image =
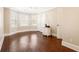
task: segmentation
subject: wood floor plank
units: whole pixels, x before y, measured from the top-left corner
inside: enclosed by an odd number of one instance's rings
[[[31,31],[29,32],[25,32],[19,33],[9,36],[5,37],[5,39],[3,43],[1,51],[4,52],[73,52],[75,51],[66,47],[63,47],[61,44],[62,40],[60,40],[53,36],[48,36],[50,37],[43,36],[43,34],[41,32],[37,31]]]

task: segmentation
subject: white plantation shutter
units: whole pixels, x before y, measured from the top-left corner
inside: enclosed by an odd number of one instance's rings
[[[36,14],[29,14],[21,13],[13,11],[11,11],[10,22],[10,29],[12,32],[18,30],[20,30],[18,29],[24,27],[28,28],[28,27],[32,28],[36,28],[37,29],[38,27],[39,30],[43,30],[41,29],[45,26],[45,22],[46,16],[45,14],[38,14],[40,15]],[[25,30],[26,30],[26,29],[25,28]]]
[[[18,19],[20,27],[21,26],[29,26],[29,22],[30,18],[29,20],[29,15],[25,14],[19,14],[19,19]]]
[[[23,26],[37,26],[37,21],[38,23],[37,19],[38,21],[37,16],[38,15],[28,14],[20,13],[13,11],[11,11],[10,15],[11,13],[10,18],[10,26],[11,28],[15,28]]]
[[[17,13],[13,11],[11,11],[10,14],[10,26],[12,27],[16,27],[17,25]]]
[[[37,26],[37,22],[38,18],[37,20],[37,15],[30,15],[30,25],[33,26]]]

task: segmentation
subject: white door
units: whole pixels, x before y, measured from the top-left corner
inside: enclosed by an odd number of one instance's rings
[[[63,16],[63,8],[57,8],[57,38],[60,39],[62,38],[62,28]]]
[[[1,6],[0,11],[0,51],[1,49],[4,38],[4,34],[3,27],[3,8]]]

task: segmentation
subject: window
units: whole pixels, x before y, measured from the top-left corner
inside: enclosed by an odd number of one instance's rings
[[[19,14],[19,20],[18,18],[19,22],[19,25],[22,26],[29,26],[29,15],[21,14]]]
[[[11,11],[10,14],[10,27],[16,27],[17,26],[17,22],[16,24],[17,20],[17,13],[13,11]]]
[[[37,15],[30,15],[30,25],[32,26],[36,26],[37,24]]]
[[[11,14],[10,21],[11,19],[10,24],[12,28],[16,27],[25,26],[36,26],[37,24],[37,15],[33,15],[29,14],[20,13],[13,11],[11,11]]]

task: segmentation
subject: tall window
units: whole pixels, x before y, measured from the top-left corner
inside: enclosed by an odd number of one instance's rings
[[[37,15],[30,15],[30,25],[33,26],[37,26],[37,22],[38,18],[37,20]]]
[[[14,32],[18,30],[19,30],[19,28],[31,26],[32,28],[37,28],[35,29],[39,28],[37,29],[41,30],[41,28],[45,26],[45,21],[46,17],[45,14],[38,14],[40,15],[36,14],[26,14],[13,11],[11,11],[10,22],[10,31],[13,32],[14,30]],[[32,27],[33,25],[34,27]]]
[[[20,27],[21,26],[29,26],[29,22],[30,18],[29,20],[29,15],[25,14],[27,15],[23,14],[19,14],[19,19],[18,19]]]
[[[14,27],[27,26],[36,26],[37,24],[37,16],[36,15],[26,14],[20,13],[13,11],[11,11],[10,21],[11,19],[10,23],[12,28],[13,27],[14,29]]]
[[[17,27],[17,13],[13,11],[11,11],[10,14],[10,26],[13,27]]]

